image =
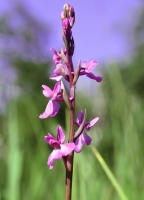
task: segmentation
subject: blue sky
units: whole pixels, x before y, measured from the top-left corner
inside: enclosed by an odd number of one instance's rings
[[[99,62],[104,60],[108,61],[120,59],[127,59],[131,53],[131,49],[130,40],[132,40],[132,34],[133,26],[136,22],[139,12],[139,7],[142,2],[138,0],[93,0],[89,1],[75,0],[70,0],[68,3],[74,6],[76,14],[76,21],[73,29],[73,33],[75,40],[76,47],[74,60],[76,61],[80,59],[88,61],[91,59],[95,59]],[[61,37],[61,22],[59,16],[62,10],[64,3],[67,3],[63,0],[54,0],[50,1],[46,0],[24,0],[25,4],[31,11],[35,17],[48,23],[52,26],[52,32],[50,45],[57,49],[64,44],[63,43]]]
[[[15,9],[16,5],[22,5],[25,9],[28,15],[31,15],[37,21],[41,23],[46,27],[50,27],[50,38],[49,42],[44,42],[43,48],[47,55],[52,55],[52,53],[48,50],[52,47],[58,51],[63,45],[61,34],[61,25],[60,14],[62,10],[65,3],[69,3],[74,7],[76,15],[76,20],[73,29],[73,34],[75,42],[75,51],[73,60],[76,67],[79,59],[87,62],[92,59],[96,60],[99,64],[97,69],[100,69],[103,65],[103,63],[108,63],[112,61],[116,62],[120,60],[128,60],[131,55],[133,51],[134,40],[133,39],[133,29],[138,19],[141,6],[144,3],[140,0],[93,0],[89,1],[75,0],[70,0],[67,2],[63,0],[5,0],[0,2],[0,17],[4,15],[4,13],[6,17],[11,12],[15,13]],[[15,22],[20,20],[18,15],[14,19]],[[8,72],[10,73],[6,73],[7,76],[12,74],[9,67]],[[98,71],[95,75],[100,75]],[[81,88],[83,85],[81,83]]]
[[[127,59],[132,51],[132,33],[133,27],[139,15],[139,11],[142,1],[138,0],[93,0],[89,1],[75,0],[69,0],[69,4],[73,5],[75,9],[76,15],[76,21],[73,29],[73,33],[76,45],[75,52],[74,60],[76,63],[79,59],[87,61],[94,59],[98,61],[98,62],[109,61],[120,59]],[[0,2],[0,8],[1,16],[4,12],[7,13],[13,9],[14,5],[18,2],[23,4],[23,5],[27,10],[27,12],[34,16],[34,18],[40,21],[45,22],[46,25],[51,27],[51,32],[50,43],[44,47],[48,50],[52,47],[58,50],[63,44],[61,37],[61,21],[59,17],[65,2],[64,0],[23,0],[19,1],[15,0],[6,0]]]

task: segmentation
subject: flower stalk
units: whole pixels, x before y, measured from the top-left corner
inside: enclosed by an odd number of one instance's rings
[[[74,75],[70,72],[74,72],[73,64],[72,60],[72,56],[70,55],[71,51],[68,50],[68,54],[67,59],[68,57],[68,63],[67,63],[69,68],[70,80],[70,95],[73,99],[71,103],[71,108],[69,112],[70,112],[70,128],[68,142],[73,142],[74,138],[73,140],[75,129],[74,131],[75,121],[75,85],[73,85],[73,81]],[[72,153],[67,156],[66,169],[66,178],[65,182],[66,186],[65,193],[65,200],[71,200],[72,192],[72,183],[73,169],[74,153],[73,151]],[[70,50],[70,47],[68,43],[69,48]]]

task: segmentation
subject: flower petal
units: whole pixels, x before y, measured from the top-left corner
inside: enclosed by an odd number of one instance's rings
[[[60,142],[50,134],[48,134],[48,135],[44,137],[44,139],[48,144],[54,148],[60,148]]]
[[[53,98],[56,98],[58,95],[59,92],[60,94],[61,90],[61,83],[59,82],[57,82],[54,87],[53,92]]]
[[[84,132],[81,134],[82,138],[82,143],[86,145],[90,145],[90,144],[92,140],[90,136],[89,136]]]
[[[76,145],[73,143],[65,143],[67,144],[62,144],[60,145],[61,149],[60,149],[62,156],[67,156],[69,154],[75,149]]]
[[[55,73],[53,74],[61,75],[62,64],[58,64],[53,72]]]
[[[97,65],[99,64],[95,61],[93,60],[91,60],[91,61],[87,63],[85,71],[87,72],[85,73],[90,73],[96,66]]]
[[[51,51],[53,51],[53,53],[57,55],[58,54],[56,50],[54,48],[50,48]]]
[[[79,127],[81,123],[82,123],[83,119],[83,113],[81,109],[78,114],[78,116],[76,120],[76,123]]]
[[[99,117],[97,117],[95,118],[89,122],[90,123],[85,124],[85,128],[89,131],[92,126],[94,126],[94,125],[99,119]]]
[[[102,81],[102,77],[98,76],[95,76],[95,75],[91,73],[88,73],[85,75],[91,79],[93,79],[97,81],[97,82],[101,82]]]
[[[53,74],[49,79],[59,81],[62,79],[62,75]]]
[[[58,113],[60,106],[56,101],[52,100],[50,100],[47,105],[45,110],[44,113],[39,116],[39,118],[43,118],[52,117],[56,115]]]
[[[58,126],[57,129],[57,138],[60,143],[63,144],[65,140],[65,135],[62,128],[60,127],[62,126]]]
[[[81,152],[83,144],[82,141],[82,136],[81,135],[76,139],[75,143],[76,147],[75,148],[75,152],[79,153],[80,152]]]
[[[52,169],[54,165],[54,160],[61,159],[62,158],[62,154],[60,149],[54,149],[48,158],[47,164],[49,165],[50,169]]]
[[[75,148],[75,144],[73,143],[68,143],[66,144],[61,144],[60,147],[62,148],[58,149],[54,149],[48,158],[48,160],[47,164],[49,165],[50,169],[52,169],[54,165],[54,160],[60,159],[64,156],[66,156],[72,152]]]
[[[83,145],[90,145],[90,144],[92,140],[90,136],[89,136],[84,132],[76,139],[75,144],[76,145],[75,152],[79,153],[80,152],[81,152]]]
[[[85,70],[86,66],[86,62],[84,62],[86,61],[82,62],[81,68],[84,68]]]
[[[48,86],[44,85],[42,85],[42,86],[44,90],[43,91],[43,95],[48,98],[51,98],[53,93],[53,92]]]

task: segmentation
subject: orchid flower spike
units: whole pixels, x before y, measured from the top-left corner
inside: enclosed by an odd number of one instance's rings
[[[39,118],[44,118],[51,117],[55,116],[58,112],[60,108],[60,105],[55,101],[64,101],[62,100],[64,99],[60,98],[61,92],[61,83],[59,82],[57,82],[54,87],[53,91],[47,86],[46,85],[42,85],[43,89],[44,89],[43,91],[43,95],[48,98],[50,98],[50,99],[43,114],[40,114]]]
[[[83,131],[80,136],[76,139],[75,144],[76,145],[75,152],[79,153],[80,152],[81,152],[83,145],[90,145],[92,140],[90,136],[89,136]],[[91,128],[91,127],[95,125],[95,124],[99,119],[99,117],[97,117],[95,118],[88,123],[85,123],[85,128],[88,132]],[[82,124],[83,118],[83,116],[84,118],[83,113],[81,109],[78,114],[78,116],[75,123],[78,127]]]
[[[44,137],[44,139],[50,146],[54,148],[54,149],[48,158],[47,164],[48,164],[50,168],[51,170],[54,166],[54,160],[60,159],[64,156],[66,156],[72,152],[75,148],[75,144],[72,142],[73,143],[68,143],[64,144],[65,139],[65,135],[61,127],[62,126],[58,126],[56,130],[57,130],[57,139],[55,139],[49,132],[48,135]]]
[[[91,79],[93,79],[97,81],[97,82],[101,82],[102,81],[102,77],[100,76],[96,76],[92,73],[91,72],[98,64],[96,61],[92,60],[86,64],[86,62],[83,62],[81,68],[80,75],[85,75]]]

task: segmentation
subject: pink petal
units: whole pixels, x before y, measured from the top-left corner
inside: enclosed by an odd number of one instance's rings
[[[56,67],[55,71],[54,69],[54,74],[61,75],[61,72],[62,64],[58,64]]]
[[[66,144],[62,144],[60,145],[61,149],[60,149],[62,156],[66,156],[72,152],[75,148],[76,147],[74,143],[68,143]]]
[[[95,125],[94,124],[99,120],[99,117],[97,117],[95,118],[85,125],[85,128],[88,130],[90,130],[91,127]]]
[[[82,62],[81,68],[84,68],[85,70],[86,66],[86,62],[84,62],[86,61]]]
[[[48,134],[48,135],[44,137],[44,139],[48,144],[54,148],[60,148],[60,142],[56,139],[50,134]]]
[[[86,74],[86,72],[82,70],[82,72],[81,70],[79,75],[81,76]]]
[[[54,160],[61,159],[62,157],[62,155],[60,149],[54,149],[48,158],[47,164],[49,165],[50,169],[52,169],[54,165]]]
[[[52,101],[53,105],[53,111],[50,115],[50,117],[51,117],[55,116],[58,112],[60,108],[60,106],[56,101]]]
[[[54,48],[50,48],[51,51],[53,51],[53,53],[57,55],[58,54],[56,50]]]
[[[65,56],[67,54],[67,50],[65,48],[64,52]]]
[[[60,143],[63,144],[65,140],[65,135],[60,125],[59,127],[58,125],[57,130],[57,138]]]
[[[89,136],[84,132],[81,134],[82,138],[82,143],[86,145],[90,145],[90,144],[92,140],[90,136]]]
[[[81,135],[76,139],[75,143],[76,147],[75,148],[75,152],[79,153],[80,152],[81,152],[83,144],[82,142],[82,138]]]
[[[61,91],[61,83],[59,82],[57,82],[54,87],[53,92],[53,96],[54,98],[57,97],[58,93],[62,92]]]
[[[92,140],[84,131],[77,139],[75,142],[76,148],[75,147],[75,152],[79,153],[80,152],[81,152],[83,145],[90,145],[90,144]]]
[[[59,81],[62,79],[62,75],[53,74],[49,79]]]
[[[62,21],[62,29],[65,30],[70,30],[71,26],[70,27],[70,23],[68,18],[64,18]]]
[[[88,63],[87,63],[85,71],[87,72],[85,73],[90,73],[96,66],[97,65],[99,64],[95,61],[93,60],[91,61]]]
[[[64,70],[67,75],[69,71],[67,65],[65,64],[63,64],[62,67]]]
[[[48,103],[46,108],[43,114],[40,115],[39,118],[43,118],[52,117],[56,115],[58,113],[60,106],[56,101],[52,100],[50,100],[49,103]]]
[[[98,76],[95,76],[95,75],[91,73],[87,73],[86,76],[97,81],[97,82],[101,82],[102,81],[102,77]]]
[[[48,164],[50,168],[51,169],[52,169],[54,165],[54,160],[60,159],[64,156],[66,156],[72,152],[75,148],[75,144],[73,143],[69,143],[65,144],[61,144],[60,147],[62,148],[58,149],[54,149],[50,155],[48,159],[47,165]]]
[[[78,116],[76,120],[76,123],[79,127],[81,123],[82,123],[83,119],[83,113],[81,109],[78,114]]]
[[[44,85],[42,85],[42,86],[44,90],[43,91],[43,95],[48,98],[51,98],[53,93],[53,92],[48,86]]]
[[[56,140],[49,132],[48,135],[44,137],[44,139],[49,145],[49,140],[52,139]]]

